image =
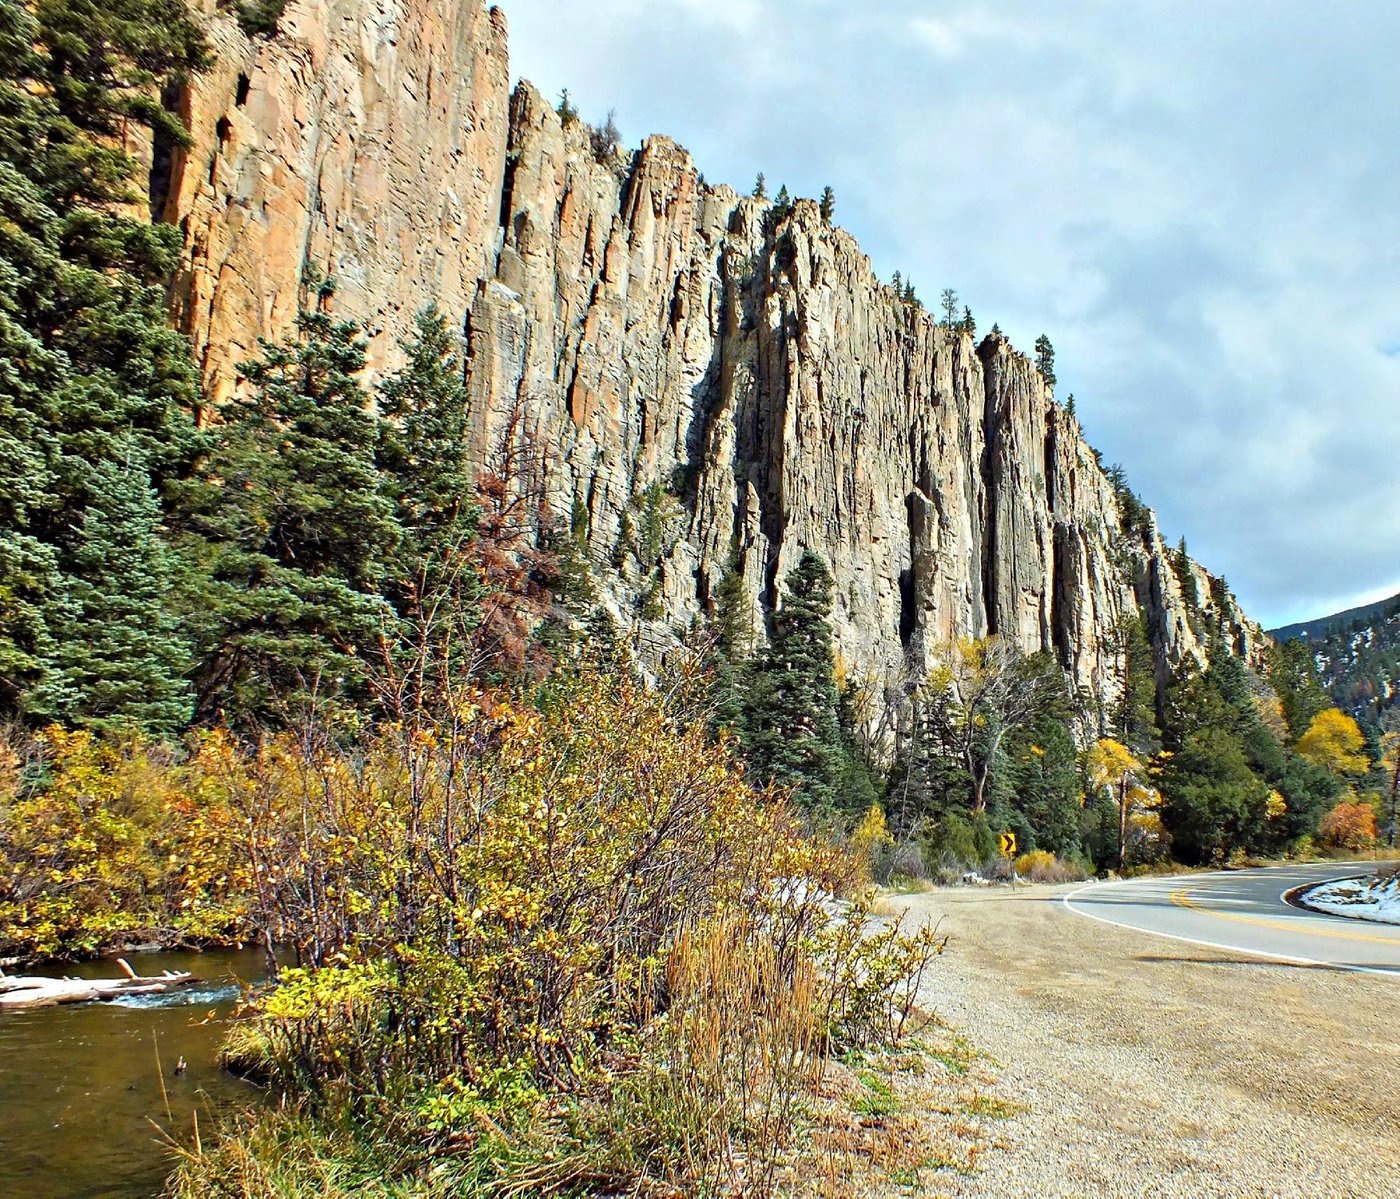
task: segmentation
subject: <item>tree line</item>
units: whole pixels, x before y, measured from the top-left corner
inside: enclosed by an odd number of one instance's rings
[[[1020,849],[1045,851],[1089,870],[1126,869],[1172,858],[1191,864],[1311,851],[1316,843],[1355,848],[1394,835],[1398,739],[1369,740],[1351,717],[1329,705],[1310,660],[1287,644],[1273,648],[1265,674],[1256,676],[1217,636],[1209,645],[1206,665],[1188,660],[1174,671],[1159,695],[1157,667],[1141,613],[1129,613],[1104,647],[1122,663],[1116,703],[1108,707],[1071,687],[1068,675],[1049,652],[1026,654],[995,635],[942,646],[927,671],[886,679],[848,679],[839,687],[830,627],[831,575],[818,555],[808,549],[787,577],[766,645],[753,637],[751,607],[737,572],[731,571],[718,588],[712,659],[715,723],[734,735],[753,771],[796,789],[815,821],[863,831],[883,845],[885,869],[913,872],[959,871],[995,860],[997,833],[1015,832]]]

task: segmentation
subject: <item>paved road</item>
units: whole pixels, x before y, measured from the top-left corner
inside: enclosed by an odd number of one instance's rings
[[[1400,977],[1400,926],[1384,925],[1300,910],[1283,901],[1282,894],[1292,888],[1329,879],[1370,873],[1375,867],[1332,863],[1144,879],[1093,885],[1075,890],[1063,898],[1064,906],[1078,915],[1159,936],[1278,960]]]

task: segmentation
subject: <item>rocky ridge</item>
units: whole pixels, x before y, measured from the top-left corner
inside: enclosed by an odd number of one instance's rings
[[[685,149],[657,135],[632,152],[592,146],[587,125],[565,121],[528,82],[511,91],[504,15],[463,0],[290,0],[275,37],[250,39],[212,3],[205,13],[218,64],[177,99],[194,137],[189,149],[152,157],[152,215],[181,225],[187,242],[171,312],[194,341],[215,406],[233,392],[238,360],[291,327],[306,266],[336,275],[338,308],[365,323],[374,370],[391,369],[414,312],[429,301],[462,318],[476,453],[484,465],[523,440],[543,450],[533,479],[553,513],[582,527],[606,603],[654,647],[707,611],[723,571],[740,569],[759,617],[804,546],[820,550],[835,574],[834,638],[847,676],[887,682],[952,638],[997,633],[1058,656],[1078,684],[1111,702],[1122,670],[1113,635],[1124,614],[1142,606],[1163,673],[1219,630],[1245,659],[1257,662],[1267,639],[1200,567],[1189,565],[1204,606],[1188,603],[1154,522],[1125,533],[1115,493],[1075,420],[1056,401],[1032,362],[998,335],[974,344],[880,282],[854,239],[801,199],[788,210],[703,180]],[[645,561],[629,532],[658,494],[667,496],[659,556]],[[660,599],[661,620],[640,621],[637,600],[647,590]]]

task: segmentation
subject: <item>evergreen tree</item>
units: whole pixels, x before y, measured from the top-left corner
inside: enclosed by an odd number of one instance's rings
[[[752,195],[758,199],[767,199],[766,179],[763,172],[759,172],[756,177]]]
[[[1122,692],[1111,719],[1112,735],[1136,755],[1154,753],[1160,743],[1156,721],[1157,684],[1154,652],[1146,634],[1145,622],[1141,610],[1133,610],[1121,620],[1115,636],[1116,647],[1123,656]]]
[[[1250,769],[1240,738],[1224,727],[1211,725],[1190,733],[1167,763],[1161,779],[1164,796],[1163,817],[1172,832],[1174,850],[1181,861],[1191,865],[1220,861],[1236,848],[1246,849],[1258,843],[1267,815],[1270,788]]]
[[[833,189],[829,186],[824,188],[820,199],[820,210],[823,221],[830,225],[834,217],[835,197]]]
[[[785,581],[783,604],[774,615],[772,636],[755,681],[751,747],[759,772],[784,786],[795,786],[806,808],[830,813],[836,806],[841,743],[838,716],[838,697],[834,679],[834,657],[829,620],[832,602],[832,576],[821,557],[808,548]]]
[[[136,162],[124,151],[144,128],[161,148],[188,141],[181,123],[153,99],[207,62],[203,38],[181,0],[115,0],[99,7],[81,0],[49,0],[39,5],[0,4],[0,678],[0,706],[36,718],[60,718],[82,709],[85,699],[71,692],[73,679],[90,677],[60,662],[60,642],[80,608],[110,584],[97,572],[112,563],[93,538],[126,535],[110,526],[133,515],[134,496],[154,488],[162,504],[170,505],[200,446],[191,413],[198,397],[187,343],[166,326],[164,289],[180,253],[180,231],[141,220],[131,209],[146,198],[134,188]],[[96,705],[107,711],[115,696],[132,694],[120,681],[145,674],[149,661],[111,662],[113,689]],[[136,643],[118,638],[101,652],[140,651]],[[112,473],[116,462],[146,473],[142,480]],[[154,708],[126,714],[137,724]]]
[[[378,467],[384,492],[392,507],[400,538],[384,558],[384,594],[399,617],[400,635],[389,642],[393,661],[385,663],[394,678],[410,680],[410,692],[395,692],[417,705],[442,697],[471,670],[471,634],[478,622],[481,587],[472,553],[479,512],[473,500],[474,476],[467,460],[468,434],[467,399],[457,341],[442,313],[433,305],[416,315],[414,338],[401,344],[407,361],[378,391],[379,423]]]
[[[1055,356],[1053,345],[1047,335],[1041,334],[1035,342],[1036,364],[1047,386],[1053,388],[1057,382],[1054,368]]]
[[[964,306],[963,316],[958,325],[959,332],[975,338],[976,330],[976,323],[969,306]]]
[[[1268,679],[1279,699],[1290,736],[1294,742],[1303,735],[1317,715],[1333,705],[1321,683],[1311,643],[1303,637],[1276,643],[1270,648],[1268,660]]]
[[[1038,701],[1032,715],[1009,736],[1006,748],[1004,819],[991,821],[1018,832],[1018,845],[1025,850],[1041,848],[1071,858],[1081,853],[1081,786],[1078,751],[1070,729],[1080,714],[1064,672],[1051,656],[1041,652],[1026,660],[1024,669],[1039,680],[1036,686]]]
[[[942,322],[945,328],[952,332],[955,328],[956,316],[958,304],[958,297],[955,290],[948,288],[941,293],[940,306],[944,318]]]
[[[387,613],[378,592],[382,574],[400,539],[391,501],[383,495],[375,460],[378,430],[357,376],[364,366],[364,343],[354,322],[337,320],[327,308],[334,289],[328,280],[316,286],[316,307],[299,313],[296,334],[284,344],[262,343],[263,356],[240,366],[251,390],[228,407],[208,473],[218,486],[218,498],[203,519],[203,530],[213,546],[212,583],[194,612],[203,652],[198,681],[201,713],[269,714],[278,703],[318,701],[359,690],[362,655],[376,644]],[[429,528],[436,527],[446,496],[435,491],[417,509]],[[434,428],[437,416],[426,416],[423,430]]]
[[[160,534],[160,508],[142,463],[136,459],[123,464],[103,463],[96,468],[95,497],[84,513],[81,542],[74,555],[77,570],[72,589],[72,625],[61,630],[60,664],[70,705],[59,713],[74,723],[100,729],[136,727],[163,734],[176,734],[189,723],[192,708],[187,676],[190,651],[175,618],[166,606],[173,575],[170,551]]]
[[[722,576],[715,593],[714,643],[710,656],[712,709],[714,730],[727,729],[745,745],[749,738],[750,689],[755,639],[752,610],[740,570],[731,565]]]
[[[378,392],[378,406],[383,419],[379,425],[378,466],[403,536],[394,560],[410,567],[425,559],[446,559],[457,553],[475,530],[476,508],[472,501],[474,476],[467,459],[468,439],[467,399],[458,344],[443,314],[431,305],[415,317],[415,337],[401,344],[408,361],[398,372],[386,380]]]

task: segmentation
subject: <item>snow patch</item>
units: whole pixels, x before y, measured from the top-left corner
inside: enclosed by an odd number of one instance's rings
[[[1400,924],[1400,872],[1393,871],[1387,874],[1339,880],[1320,884],[1300,893],[1299,901],[1308,908],[1329,914],[1386,923]]]

